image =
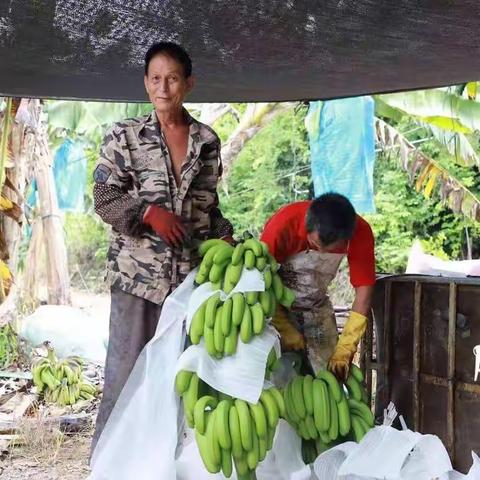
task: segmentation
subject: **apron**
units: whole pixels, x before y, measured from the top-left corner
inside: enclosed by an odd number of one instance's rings
[[[288,313],[289,318],[294,326],[303,333],[305,339],[307,356],[314,373],[326,368],[329,360],[337,344],[338,336],[335,316],[333,307],[328,296],[328,287],[336,275],[341,262],[345,254],[331,253],[323,253],[312,250],[308,250],[289,257],[282,265],[279,272],[284,284],[294,291],[296,298],[292,308]]]

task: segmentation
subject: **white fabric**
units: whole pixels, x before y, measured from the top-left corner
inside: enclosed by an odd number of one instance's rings
[[[278,334],[274,328],[268,325],[262,335],[255,336],[250,343],[245,344],[239,338],[235,355],[225,357],[219,360],[212,358],[207,352],[204,345],[204,339],[202,338],[200,344],[190,346],[180,357],[176,367],[177,371],[182,370],[194,371],[205,382],[217,390],[237,398],[256,404],[263,389],[266,363],[269,353],[274,346],[278,348],[280,344]]]
[[[476,276],[480,276],[480,260],[451,261],[447,261],[434,256],[424,253],[421,243],[417,240],[412,247],[409,256],[406,272],[408,274],[420,274],[438,276],[459,277]]]

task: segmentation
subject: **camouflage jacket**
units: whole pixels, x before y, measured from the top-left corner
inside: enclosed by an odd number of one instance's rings
[[[94,172],[94,196],[95,210],[105,222],[112,226],[111,242],[107,257],[107,281],[114,287],[156,303],[161,304],[170,291],[181,283],[189,272],[199,261],[195,249],[203,239],[233,234],[233,227],[222,215],[218,208],[217,184],[221,174],[220,141],[214,131],[207,126],[195,120],[185,111],[190,127],[187,157],[181,171],[181,182],[177,189],[169,153],[155,113],[145,116],[116,123],[106,134]],[[180,216],[189,234],[181,250],[172,249],[151,229],[142,223],[144,213],[149,204],[156,204]]]

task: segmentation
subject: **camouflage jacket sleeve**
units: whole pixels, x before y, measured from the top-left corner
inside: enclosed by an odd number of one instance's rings
[[[125,169],[125,154],[120,145],[119,136],[113,127],[105,136],[94,172],[94,183],[93,194],[95,211],[102,219],[120,233],[132,236],[139,236],[145,228],[142,221],[146,209],[148,205],[143,199],[133,197],[128,193],[132,184],[132,179]]]
[[[213,239],[214,238],[221,238],[227,236],[233,236],[234,230],[232,225],[230,221],[223,216],[219,208],[219,201],[218,194],[216,194],[214,204],[210,211],[211,229]],[[218,140],[218,147],[219,173],[219,177],[221,177],[222,171],[222,166],[220,154],[221,147],[219,138]]]

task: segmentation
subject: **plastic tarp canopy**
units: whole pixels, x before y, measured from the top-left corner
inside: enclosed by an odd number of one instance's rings
[[[143,54],[154,40],[172,40],[184,45],[193,58],[197,84],[189,100],[193,102],[272,101],[323,99],[455,84],[479,79],[480,40],[478,25],[480,2],[476,0],[445,1],[433,0],[321,0],[211,0],[204,2],[192,0],[5,0],[0,3],[0,95],[134,101],[144,101],[143,70]]]

